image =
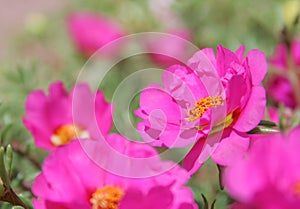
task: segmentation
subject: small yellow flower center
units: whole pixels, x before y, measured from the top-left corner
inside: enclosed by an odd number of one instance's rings
[[[220,96],[209,96],[196,101],[193,108],[188,110],[188,116],[186,119],[187,121],[192,122],[193,122],[202,117],[202,116],[206,111],[212,107],[216,107],[223,104],[224,102],[223,98]]]
[[[118,187],[112,186],[105,186],[101,188],[98,188],[95,193],[93,193],[91,200],[90,198],[90,202],[92,205],[92,209],[118,209],[119,203],[123,196],[124,196],[124,192]]]
[[[89,134],[86,130],[79,126],[74,124],[70,124],[66,125],[63,125],[56,129],[51,137],[51,141],[54,146],[58,146],[67,144],[72,140],[76,138],[90,138],[89,135]]]

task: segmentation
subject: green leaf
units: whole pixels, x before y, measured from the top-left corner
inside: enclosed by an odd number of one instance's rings
[[[208,201],[204,194],[201,194],[201,196],[203,200],[203,206],[204,204],[203,209],[209,209],[209,206]]]
[[[210,208],[210,209],[214,209],[216,201],[216,199],[215,199],[212,204]]]
[[[271,121],[263,120],[262,119],[258,125],[269,127],[276,127],[277,125],[277,124]]]
[[[7,174],[9,178],[11,174],[12,163],[13,157],[13,151],[11,145],[8,145],[6,149],[6,158]]]
[[[7,173],[5,165],[5,154],[4,147],[1,147],[0,150],[0,176],[3,182],[3,186],[4,184],[6,189],[10,189],[10,181],[8,176]]]

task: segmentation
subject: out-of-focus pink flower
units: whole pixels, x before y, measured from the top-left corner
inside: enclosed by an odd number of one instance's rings
[[[265,90],[260,84],[266,74],[267,68],[266,60],[264,54],[258,50],[251,50],[246,57],[243,56],[244,52],[244,47],[240,47],[235,53],[221,46],[218,46],[216,58],[213,49],[204,49],[196,53],[188,62],[188,67],[176,65],[169,67],[162,75],[163,87],[157,84],[153,84],[142,92],[140,102],[140,107],[136,112],[137,116],[143,119],[143,122],[139,123],[138,128],[144,139],[156,146],[177,147],[181,147],[196,143],[190,152],[186,157],[184,163],[185,167],[193,172],[199,167],[199,156],[205,144],[205,139],[209,133],[216,133],[225,129],[221,138],[223,139],[212,156],[213,160],[219,164],[226,165],[244,154],[248,147],[249,140],[244,133],[256,127],[263,117],[266,103]],[[214,118],[211,112],[214,111]]]
[[[67,27],[70,35],[79,51],[88,57],[95,53],[99,49],[110,42],[122,37],[124,33],[120,26],[119,26],[114,22],[105,17],[100,16],[92,13],[84,12],[78,12],[71,15],[67,20]],[[116,50],[115,46],[114,48],[104,51],[108,55],[112,55]]]
[[[192,40],[192,36],[190,32],[188,30],[184,29],[176,29],[178,30],[171,31],[167,33],[169,35],[162,35],[161,38],[155,38],[148,40],[146,40],[146,46],[147,50],[152,52],[153,51],[157,53],[149,53],[149,56],[153,62],[165,67],[170,66],[176,64],[181,64],[181,60],[185,60],[185,57],[188,53],[189,48],[189,44],[187,42]]]
[[[293,91],[292,85],[291,84],[287,78],[281,75],[271,75],[268,80],[266,86],[267,84],[267,93],[269,97],[273,99],[276,104],[282,103],[286,106],[291,108],[295,108],[296,106],[296,102],[295,97]]]
[[[277,104],[282,103],[286,106],[292,108],[296,108],[296,101],[292,86],[290,82],[287,77],[287,73],[284,73],[291,67],[300,67],[300,41],[296,39],[291,45],[290,54],[292,63],[289,64],[289,52],[286,45],[282,43],[278,45],[273,56],[269,60],[272,66],[276,67],[280,74],[274,74],[270,76],[267,83],[266,82],[268,96]],[[300,75],[297,76],[300,82]]]
[[[277,108],[273,107],[269,107],[266,112],[267,114],[267,119],[277,124],[281,123],[280,122],[280,114]]]
[[[76,138],[87,138],[98,139],[98,138],[106,135],[112,126],[112,105],[105,101],[104,95],[98,90],[94,95],[87,84],[77,84],[69,94],[65,89],[62,82],[55,82],[49,86],[49,93],[48,97],[42,90],[33,91],[27,98],[25,105],[25,116],[23,119],[24,124],[31,133],[33,135],[36,146],[48,150],[52,150],[61,145],[67,144],[72,140]]]
[[[88,143],[95,148],[101,148],[103,144],[98,141],[88,140],[75,140],[66,146],[58,148],[47,157],[43,165],[42,172],[35,180],[32,190],[37,198],[33,201],[35,209],[72,209],[76,208],[85,209],[150,209],[156,208],[161,209],[197,209],[197,205],[194,203],[192,191],[189,188],[184,186],[189,177],[186,171],[175,164],[172,169],[160,175],[144,178],[128,178],[121,175],[115,175],[98,166],[89,158],[82,148],[80,142]],[[107,141],[113,149],[124,155],[135,158],[146,158],[151,156],[158,155],[156,151],[148,145],[131,142],[119,135],[114,134],[107,137]],[[124,166],[124,162],[120,161],[115,161],[110,158],[106,158],[107,164],[111,164],[114,166]],[[159,164],[169,163],[171,162],[158,161],[155,169],[159,169]],[[126,165],[127,169],[131,169],[130,164]],[[148,165],[142,164],[140,169]]]
[[[295,209],[299,208],[300,200],[300,160],[299,156],[300,146],[300,142],[299,138],[300,134],[300,125],[290,132],[287,136],[280,134],[264,135],[266,136],[257,135],[253,138],[253,142],[245,158],[239,160],[234,164],[226,168],[223,176],[226,189],[232,197],[243,204],[239,208],[272,209],[283,209],[287,208],[291,209]]]
[[[284,71],[288,69],[289,65],[288,62],[288,49],[286,45],[287,44],[281,43],[276,47],[275,52],[271,58],[269,60],[270,63],[275,67],[279,69]],[[290,50],[292,61],[291,59],[293,65],[298,66],[300,65],[300,42],[299,40],[295,40],[291,45]]]

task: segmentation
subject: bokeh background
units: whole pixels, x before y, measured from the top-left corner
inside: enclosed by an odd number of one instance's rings
[[[33,140],[22,124],[22,117],[24,113],[24,102],[27,95],[34,89],[46,89],[50,83],[57,80],[62,80],[69,89],[76,81],[77,76],[87,59],[76,48],[68,33],[66,25],[66,18],[72,13],[82,11],[89,11],[106,17],[117,23],[127,35],[142,32],[167,32],[183,28],[191,33],[191,42],[200,48],[207,47],[217,48],[218,43],[234,51],[241,45],[245,45],[247,50],[257,48],[265,52],[266,56],[271,56],[277,43],[282,39],[283,29],[291,27],[299,9],[299,2],[292,0],[253,0],[216,0],[210,1],[188,0],[94,0],[88,1],[72,0],[28,0],[24,1],[10,0],[0,0],[0,91],[0,111],[1,145],[12,144],[15,151],[15,156],[12,175],[14,188],[26,201],[30,201],[32,195],[30,189],[32,181],[39,171],[41,163],[46,153],[33,145]],[[225,194],[219,191],[218,173],[217,167],[209,161],[196,175],[190,184],[194,191],[197,200],[201,201],[201,193],[205,194],[211,203],[217,196],[216,208],[224,208],[229,199]],[[163,67],[144,56],[130,59],[124,63],[120,63],[100,88],[105,94],[108,101],[112,97],[115,87],[127,76],[141,66]],[[132,105],[131,109],[134,110],[138,104],[138,99]],[[0,203],[2,209],[11,207]]]

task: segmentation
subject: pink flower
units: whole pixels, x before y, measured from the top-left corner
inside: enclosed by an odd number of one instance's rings
[[[253,138],[254,142],[251,146],[249,151],[245,158],[238,161],[234,164],[226,168],[223,176],[225,187],[231,196],[244,205],[237,208],[272,209],[294,209],[299,208],[300,200],[300,160],[299,156],[300,146],[300,142],[299,138],[300,134],[300,125],[290,132],[287,136],[280,134],[275,134],[262,136],[260,135]]]
[[[244,133],[256,127],[264,115],[264,111],[266,103],[265,90],[260,84],[266,74],[267,68],[266,60],[264,54],[258,50],[251,50],[245,58],[243,57],[244,51],[244,47],[240,47],[236,52],[232,52],[220,45],[217,49],[217,56],[214,55],[213,49],[204,49],[196,53],[188,62],[188,67],[177,65],[169,67],[162,75],[163,86],[156,84],[151,85],[142,92],[140,102],[140,107],[135,113],[144,120],[138,125],[138,129],[145,140],[156,146],[177,147],[182,147],[196,143],[186,157],[184,163],[185,167],[193,172],[198,168],[201,163],[201,151],[212,152],[204,149],[207,137],[209,133],[214,133],[208,140],[211,145],[215,144],[219,136],[222,140],[212,156],[213,160],[219,164],[226,165],[240,156],[247,150],[249,142],[248,138]]]
[[[123,36],[124,34],[123,30],[114,22],[106,18],[92,13],[84,12],[79,12],[70,16],[67,20],[67,25],[70,35],[79,51],[88,57],[90,56],[103,46]],[[117,50],[115,49],[104,50],[109,55],[113,54]]]
[[[168,32],[168,34],[162,34],[161,38],[157,38],[151,39],[146,41],[146,48],[151,52],[157,52],[155,53],[149,53],[149,56],[153,62],[165,67],[176,64],[181,64],[181,60],[185,60],[187,59],[186,55],[188,54],[187,51],[188,50],[190,45],[187,42],[192,40],[192,36],[190,32],[186,29],[179,29]]]
[[[282,43],[278,45],[273,56],[269,60],[269,61],[273,67],[277,68],[277,73],[271,75],[266,84],[267,88],[267,93],[270,98],[277,104],[282,103],[286,106],[292,108],[296,108],[296,99],[293,91],[294,91],[292,86],[290,82],[286,76],[287,74],[287,70],[292,67],[300,67],[300,41],[296,39],[291,45],[290,51],[291,55],[291,63],[289,63],[289,52],[286,44]],[[300,83],[300,75],[298,75],[298,79]]]
[[[269,59],[269,62],[275,67],[281,70],[285,71],[289,67],[288,60],[288,49],[286,45],[287,44],[281,43],[276,47],[274,55]],[[295,66],[299,66],[300,64],[300,41],[298,40],[294,40],[290,47],[291,53],[292,61]]]
[[[97,139],[103,135],[106,135],[112,126],[112,105],[106,101],[101,91],[97,91],[94,95],[87,84],[77,84],[70,93],[66,92],[62,82],[55,82],[49,86],[49,94],[47,97],[42,90],[33,91],[27,98],[25,105],[25,116],[23,119],[24,124],[31,133],[33,135],[36,146],[48,150],[53,150],[58,146],[66,144],[76,138],[88,138]]]
[[[102,149],[103,144],[98,141],[88,140],[75,140],[66,146],[58,148],[47,157],[43,165],[42,172],[36,179],[32,188],[33,193],[38,197],[33,201],[35,209],[72,209],[76,208],[85,209],[141,209],[151,209],[155,208],[162,209],[197,209],[197,205],[194,203],[192,193],[190,189],[183,186],[189,178],[186,171],[175,164],[173,168],[165,173],[159,175],[146,178],[129,178],[113,174],[100,167],[87,156],[79,142],[86,144],[83,146],[90,146],[95,148],[95,150]],[[119,135],[113,134],[108,137],[107,141],[113,149],[122,154],[134,158],[138,158],[142,159],[157,155],[156,151],[148,145],[131,142]],[[116,161],[112,158],[106,158],[106,163],[116,167],[125,166],[123,161]],[[160,165],[168,162],[156,161],[154,170],[160,169]],[[140,169],[147,167],[147,163],[141,165]],[[131,165],[127,165],[127,169],[131,169]]]
[[[291,108],[295,108],[296,106],[296,102],[292,87],[289,81],[286,77],[279,75],[271,75],[268,80],[267,84],[267,93],[270,98],[272,98],[277,105],[280,103],[282,103],[286,106]]]

